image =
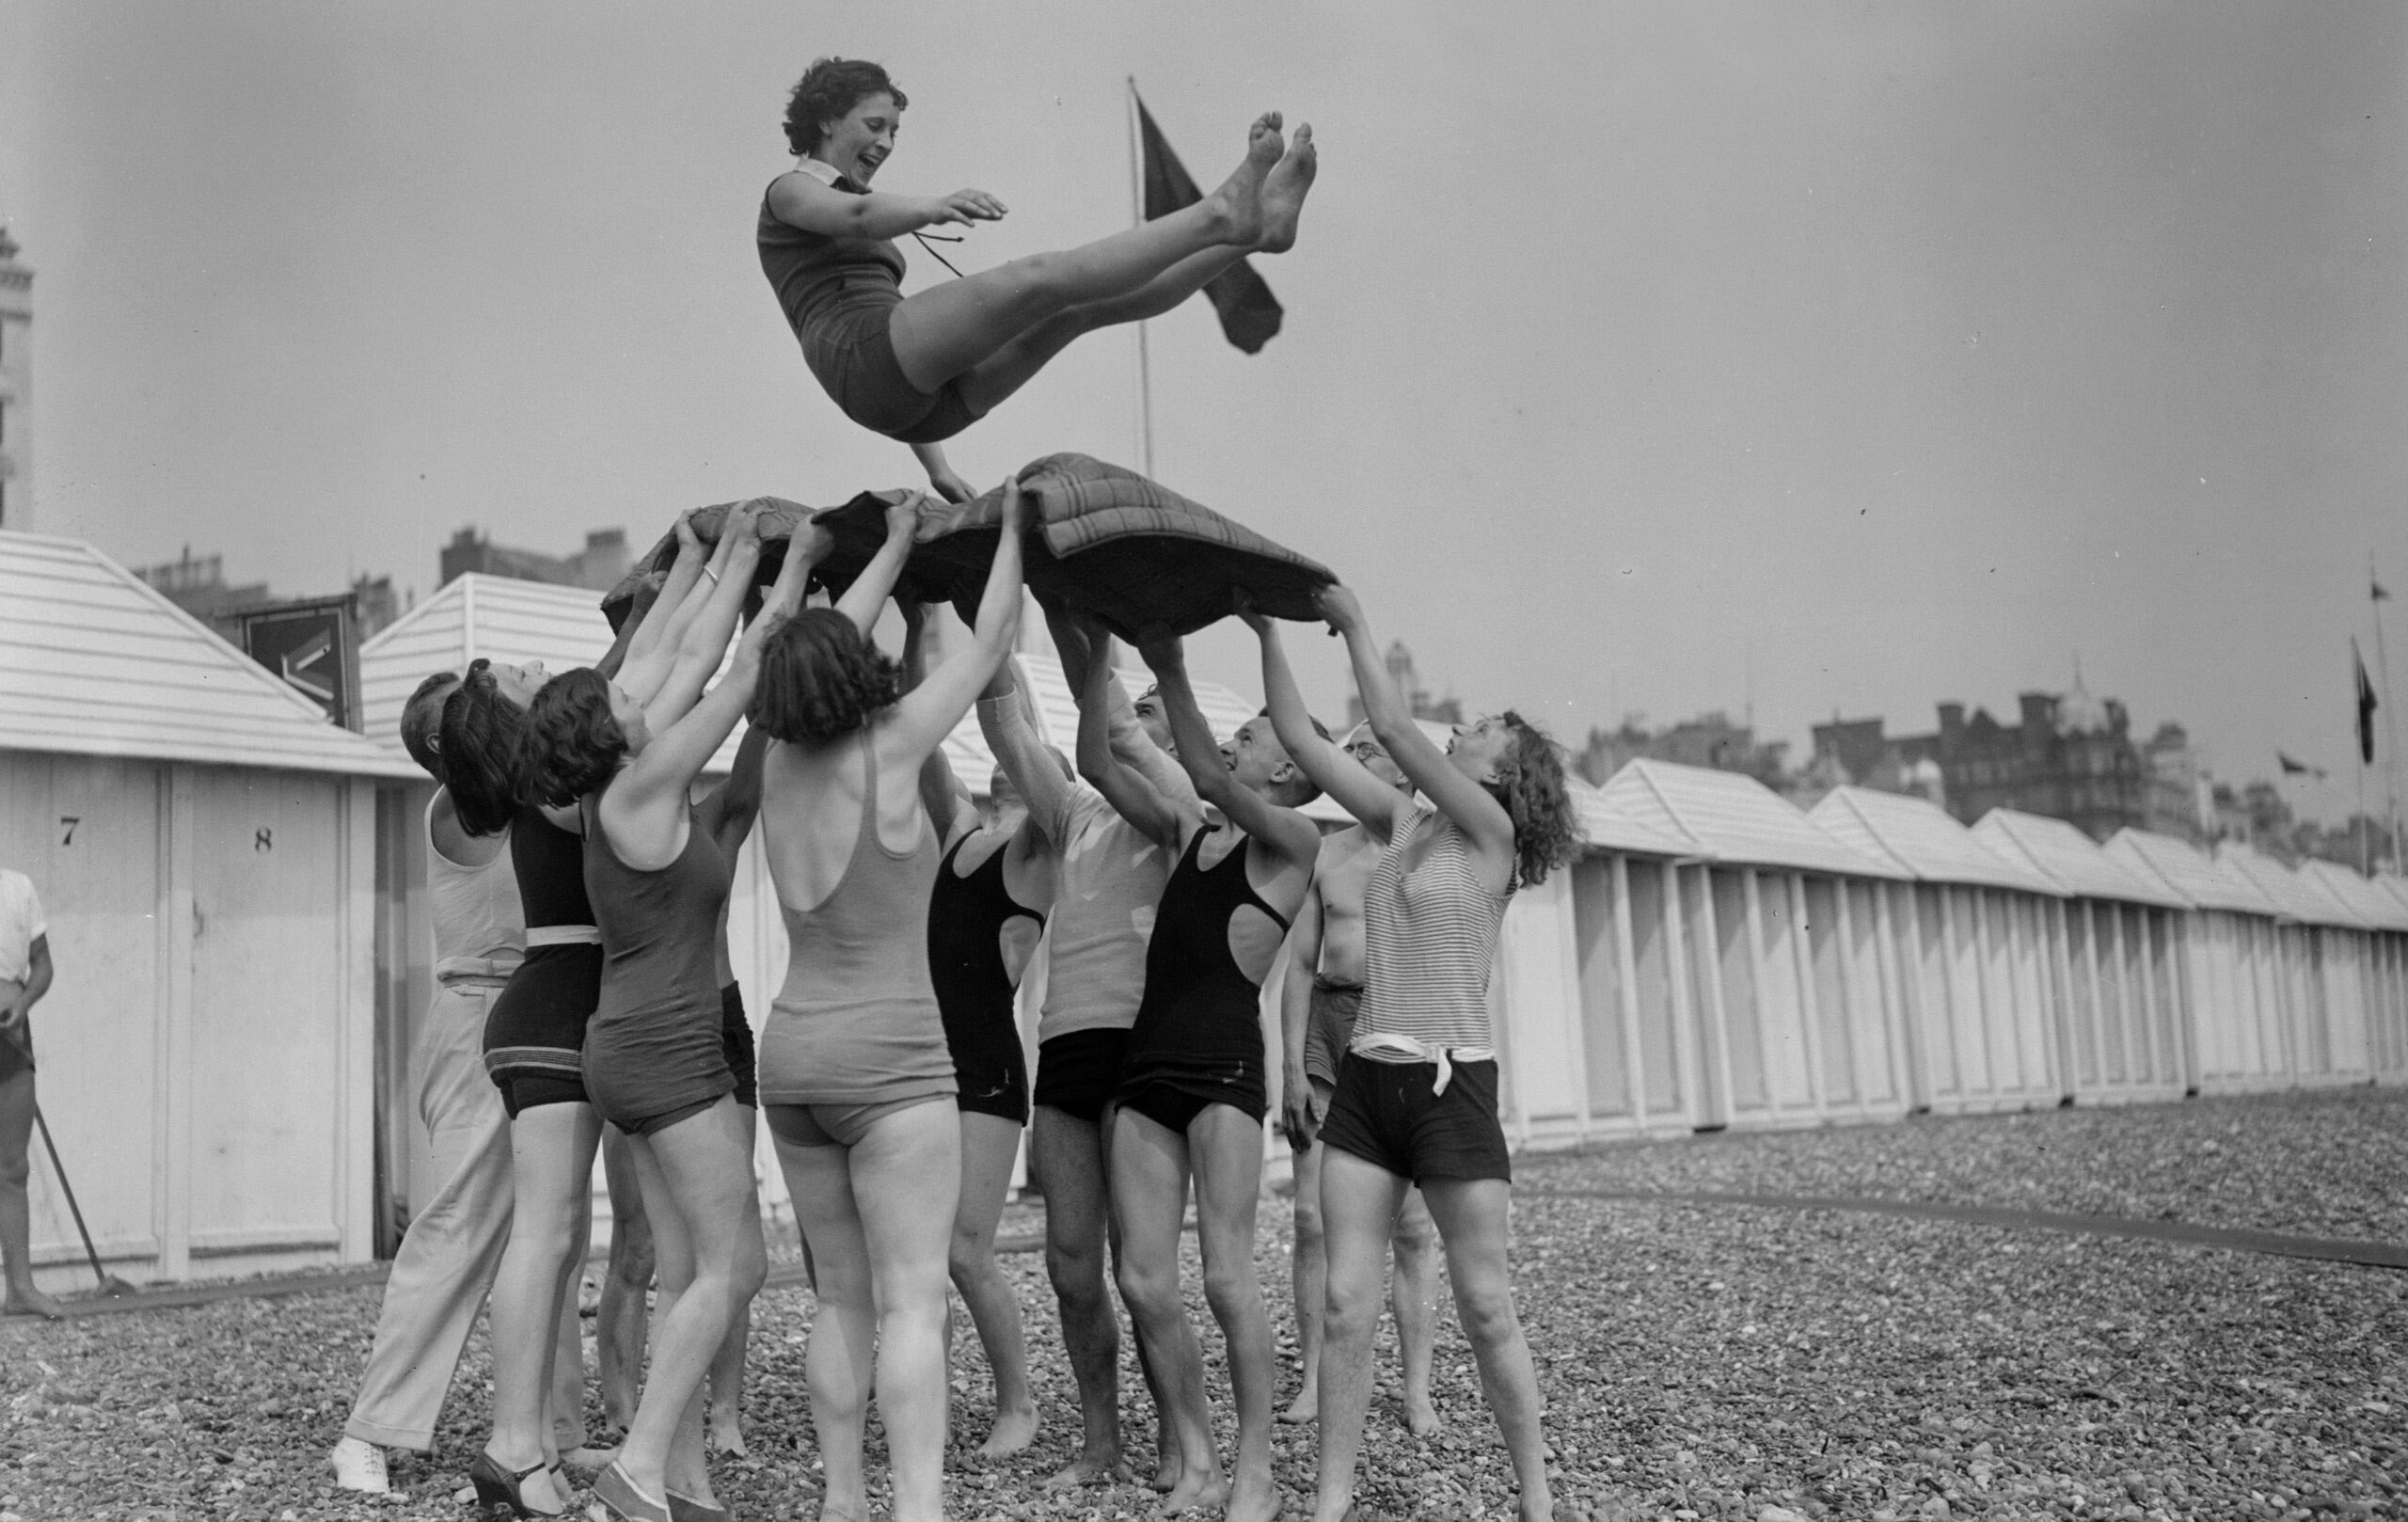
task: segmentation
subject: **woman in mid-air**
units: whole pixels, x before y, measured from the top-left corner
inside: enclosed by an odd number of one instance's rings
[[[1006,209],[994,196],[973,188],[935,197],[872,192],[870,182],[893,150],[907,99],[878,63],[825,57],[815,62],[792,91],[784,126],[797,166],[769,183],[755,235],[761,262],[814,374],[852,421],[911,446],[941,493],[958,501],[970,493],[947,464],[940,445],[1016,391],[1070,341],[1094,328],[1147,319],[1168,311],[1249,253],[1278,253],[1291,247],[1318,162],[1308,124],[1284,144],[1278,112],[1256,119],[1242,165],[1221,186],[1190,206],[1069,250],[1037,253],[904,297],[903,258],[892,240],[941,224],[1001,219]]]

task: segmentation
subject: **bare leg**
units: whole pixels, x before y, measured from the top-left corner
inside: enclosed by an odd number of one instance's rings
[[[510,1235],[491,1293],[488,1329],[494,1384],[493,1430],[484,1452],[503,1468],[514,1472],[557,1462],[550,1408],[561,1304],[584,1239],[590,1206],[590,1174],[601,1122],[590,1103],[555,1103],[524,1109],[511,1124],[515,1200]],[[564,1508],[567,1499],[540,1468],[522,1482],[519,1494],[531,1508],[549,1514]]]
[[[1017,1296],[994,1260],[994,1239],[1022,1130],[1016,1121],[965,1110],[958,1115],[961,1165],[960,1192],[952,1231],[950,1275],[978,1332],[995,1384],[995,1421],[977,1452],[989,1460],[1020,1451],[1031,1444],[1038,1424],[1029,1381],[1024,1333]]]
[[[1405,1181],[1351,1153],[1331,1149],[1323,1162],[1322,1200],[1328,1261],[1327,1295],[1319,1384],[1320,1452],[1315,1522],[1340,1522],[1349,1514],[1370,1386],[1371,1344],[1379,1318],[1384,1258]]]
[[[1543,1410],[1532,1361],[1513,1304],[1508,1261],[1510,1185],[1503,1180],[1429,1180],[1423,1192],[1443,1241],[1462,1326],[1473,1350],[1486,1399],[1498,1422],[1520,1483],[1519,1515],[1527,1522],[1545,1522],[1552,1511],[1542,1424]]]
[[[743,1384],[751,1324],[752,1296],[745,1296],[736,1309],[725,1339],[712,1363],[708,1380],[710,1423],[708,1451],[741,1457],[749,1456],[741,1427]],[[757,1107],[738,1105],[749,1149],[757,1133]],[[759,1233],[761,1216],[757,1183],[751,1193],[749,1207],[755,1233]]]
[[[1113,1208],[1122,1231],[1122,1255],[1116,1270],[1121,1294],[1168,1402],[1165,1417],[1178,1440],[1183,1468],[1177,1483],[1164,1497],[1159,1510],[1166,1514],[1193,1508],[1218,1509],[1229,1494],[1218,1465],[1203,1376],[1201,1355],[1179,1289],[1179,1258],[1189,1149],[1186,1137],[1126,1108],[1117,1114],[1110,1161]]]
[[[1083,1443],[1079,1456],[1046,1482],[1049,1487],[1132,1478],[1121,1451],[1117,1386],[1118,1322],[1106,1287],[1107,1205],[1102,1147],[1099,1126],[1048,1105],[1035,1110],[1031,1137],[1033,1160],[1045,1186],[1047,1270],[1057,1298],[1063,1337],[1082,1408]]]
[[[1293,1155],[1294,1206],[1293,1219],[1292,1288],[1301,1364],[1300,1387],[1291,1403],[1278,1418],[1282,1422],[1302,1423],[1315,1420],[1318,1408],[1318,1378],[1327,1268],[1321,1205],[1321,1171],[1328,1149],[1317,1143]],[[1308,1080],[1323,1102],[1321,1111],[1325,1114],[1330,1086],[1317,1078]]]
[[[1225,1336],[1228,1370],[1238,1419],[1237,1448],[1227,1515],[1233,1522],[1269,1522],[1280,1511],[1280,1494],[1272,1475],[1271,1445],[1275,1364],[1254,1253],[1263,1147],[1262,1123],[1228,1104],[1208,1106],[1190,1125],[1188,1152],[1195,1178],[1206,1298]]]
[[[811,1250],[816,1283],[814,1309],[806,1344],[805,1370],[811,1414],[822,1465],[824,1522],[864,1522],[868,1513],[863,1465],[863,1437],[871,1388],[878,1318],[867,1249],[863,1234],[845,1148],[837,1146],[796,1146],[780,1138],[776,1148],[801,1233]]]
[[[701,1389],[737,1304],[756,1292],[767,1271],[757,1217],[745,1208],[753,1191],[748,1132],[732,1094],[701,1114],[635,1140],[634,1152],[661,1251],[665,1302],[671,1254],[665,1215],[674,1211],[692,1262],[691,1278],[664,1308],[642,1400],[618,1460],[619,1470],[639,1492],[659,1500],[671,1486],[692,1498],[708,1502],[712,1495],[703,1461],[699,1411]]]
[[[1407,1189],[1396,1218],[1392,1237],[1394,1255],[1390,1302],[1398,1326],[1403,1372],[1403,1396],[1408,1429],[1415,1437],[1434,1436],[1439,1426],[1431,1393],[1440,1245],[1436,1228],[1419,1190]]]
[[[914,293],[893,309],[888,333],[900,368],[912,386],[928,392],[979,365],[1028,328],[1073,307],[1129,293],[1187,258],[1222,246],[1253,246],[1264,235],[1264,183],[1284,151],[1277,113],[1269,113],[1251,127],[1246,156],[1229,179],[1206,198],[1180,211],[1069,250],[1036,254]]]
[[[28,1069],[0,1082],[0,1258],[5,1258],[7,1312],[55,1319],[64,1313],[57,1303],[35,1288],[29,1248],[30,1216],[27,1189],[30,1176],[30,1140],[36,1106],[36,1073]]]
[[[656,1269],[652,1229],[644,1212],[636,1165],[627,1137],[614,1127],[607,1127],[602,1147],[608,1191],[613,1216],[611,1239],[596,1319],[597,1370],[606,1420],[621,1434],[632,1423],[637,1404],[650,1311],[648,1299]]]
[[[890,1113],[871,1125],[860,1143],[848,1150],[877,1295],[879,1348],[876,1370],[877,1403],[885,1425],[891,1462],[891,1514],[896,1522],[943,1522],[942,1475],[950,1405],[943,1346],[948,1243],[959,1190],[959,1128],[949,1097]]]

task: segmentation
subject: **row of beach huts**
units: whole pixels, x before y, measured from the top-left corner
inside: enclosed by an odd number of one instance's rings
[[[593,660],[610,638],[591,592],[476,576],[452,580],[361,649],[365,737],[327,724],[319,709],[88,545],[0,531],[0,863],[34,877],[48,913],[58,983],[34,1018],[42,1107],[109,1270],[136,1281],[246,1275],[388,1256],[412,1206],[432,1189],[417,1112],[417,1040],[432,981],[420,816],[433,789],[393,737],[401,700],[422,675],[481,656],[566,668]],[[2408,882],[2127,830],[2101,848],[2064,822],[2000,810],[1968,829],[1925,801],[1842,787],[1807,814],[1738,774],[1638,761],[1581,798],[1590,847],[1572,869],[1516,897],[1494,985],[1508,1134],[1522,1146],[1895,1119],[1913,1112],[1971,1113],[2408,1079]],[[747,848],[730,917],[731,946],[751,1009],[766,1011],[784,969],[784,931],[757,851]],[[87,1289],[91,1276],[48,1161],[36,1161],[35,1253],[45,1285]],[[1034,652],[1022,658],[1046,724],[1067,746],[1075,718],[1057,666]],[[980,790],[992,765],[972,723],[949,742],[957,770]],[[1224,730],[1254,710],[1233,692],[1205,694]],[[765,1149],[763,1184],[774,1208],[783,1193]]]

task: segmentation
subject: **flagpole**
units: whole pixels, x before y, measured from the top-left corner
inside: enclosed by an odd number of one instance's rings
[[[1141,472],[1150,479],[1155,475],[1148,323],[1140,319],[1135,325],[1138,385],[1139,437]],[[1140,226],[1145,221],[1142,139],[1138,100],[1133,74],[1126,76],[1132,178],[1133,226]]]

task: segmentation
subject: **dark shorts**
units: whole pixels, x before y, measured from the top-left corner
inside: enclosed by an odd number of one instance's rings
[[[586,1026],[599,1000],[603,953],[599,944],[562,944],[531,948],[489,1007],[483,1038],[483,1058],[488,1074],[499,1091],[507,1116],[514,1119],[525,1109],[550,1103],[591,1102],[582,1076]]]
[[[0,1082],[20,1074],[36,1071],[36,1063],[30,1054],[31,1032],[29,1020],[19,1033],[19,1040],[0,1036]]]
[[[1250,1109],[1227,1091],[1212,1091],[1209,1086],[1164,1080],[1152,1080],[1124,1089],[1117,1098],[1122,1110],[1139,1115],[1182,1136],[1196,1118],[1213,1104],[1223,1104],[1247,1115],[1259,1126],[1265,1116],[1262,1108]]]
[[[1341,1063],[1339,1082],[1319,1137],[1324,1143],[1419,1185],[1430,1180],[1511,1180],[1510,1157],[1498,1115],[1498,1067],[1494,1060],[1455,1065],[1445,1095],[1433,1095],[1438,1069],[1432,1063],[1390,1064],[1372,1061],[1350,1053]]]
[[[1348,1047],[1365,991],[1358,985],[1328,984],[1317,978],[1310,992],[1303,1067],[1307,1076],[1335,1086],[1341,1059]]]
[[[902,297],[891,284],[867,280],[832,309],[810,319],[801,341],[808,367],[849,420],[903,443],[939,442],[961,432],[979,418],[961,395],[958,376],[931,394],[915,388],[898,364],[889,331],[890,315]]]
[[[1034,1096],[1035,1105],[1054,1108],[1090,1123],[1096,1123],[1117,1092],[1129,1036],[1126,1028],[1097,1028],[1056,1037],[1041,1043]]]
[[[731,982],[721,990],[722,1020],[721,1036],[723,1054],[735,1079],[737,1102],[748,1108],[758,1109],[757,1069],[754,1038],[738,985]]]
[[[974,1001],[970,1010],[940,1005],[946,1044],[957,1081],[956,1104],[961,1112],[987,1114],[1023,1125],[1029,1120],[1030,1091],[1026,1054],[1009,999],[983,1008],[984,1001]]]

